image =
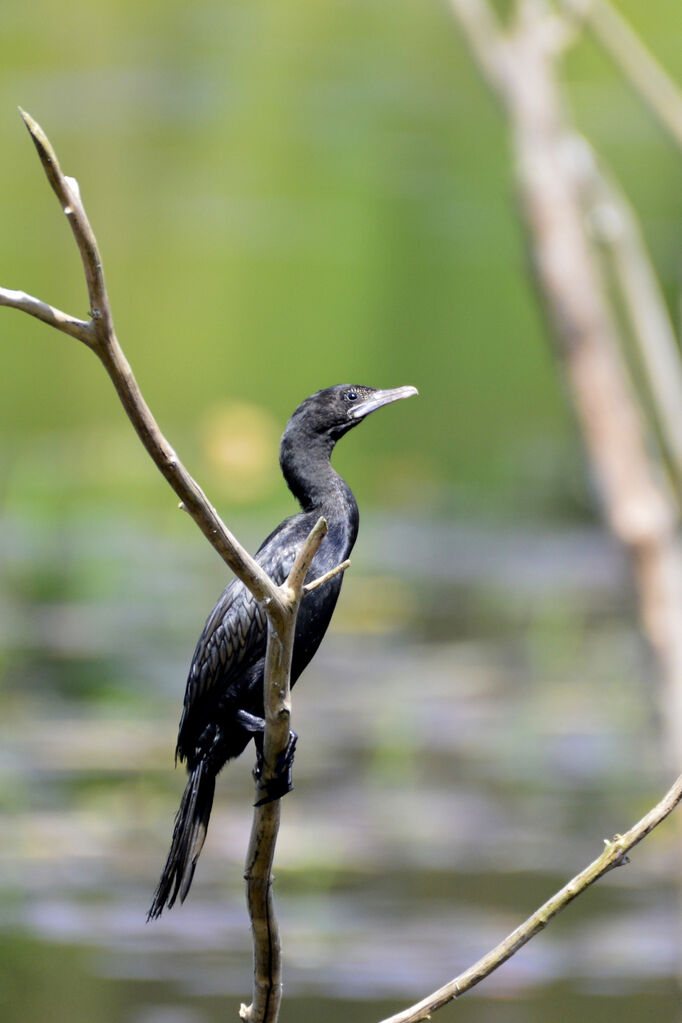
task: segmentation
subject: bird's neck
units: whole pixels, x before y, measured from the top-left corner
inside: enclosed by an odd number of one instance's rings
[[[335,442],[325,436],[303,437],[289,436],[286,431],[281,443],[280,462],[282,471],[289,488],[300,504],[304,512],[315,512],[326,517],[328,525],[340,518],[357,520],[358,509],[350,487],[332,467],[330,459]]]

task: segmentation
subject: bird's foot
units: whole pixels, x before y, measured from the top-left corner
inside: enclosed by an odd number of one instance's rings
[[[235,720],[247,731],[254,734],[263,733],[265,728],[265,722],[264,718],[252,714],[245,710],[238,710],[235,715]]]
[[[298,735],[291,729],[286,747],[278,757],[275,766],[275,776],[267,782],[262,782],[263,764],[262,748],[258,745],[256,765],[253,772],[255,780],[260,783],[260,787],[265,794],[253,806],[260,806],[278,799],[285,795],[293,789],[293,763]]]

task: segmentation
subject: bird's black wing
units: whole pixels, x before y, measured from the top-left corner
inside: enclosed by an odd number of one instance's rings
[[[194,652],[188,677],[178,738],[178,755],[182,758],[192,754],[195,744],[212,718],[217,702],[229,713],[230,706],[239,709],[251,681],[254,667],[264,658],[267,633],[267,622],[264,610],[240,580],[233,580],[221,595],[205,625]],[[299,514],[284,521],[265,540],[255,555],[256,559],[275,583],[279,586],[288,576],[298,551],[314,522],[314,516]]]

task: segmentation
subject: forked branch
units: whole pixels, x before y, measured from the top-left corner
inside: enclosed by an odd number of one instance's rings
[[[189,474],[160,430],[141,393],[130,366],[116,338],[99,250],[75,179],[64,175],[50,142],[40,126],[22,110],[22,116],[33,141],[47,177],[70,224],[83,264],[90,306],[90,320],[80,320],[24,292],[0,288],[0,305],[24,311],[85,344],[96,353],[109,375],[128,416],[150,456],[178,496],[182,507],[188,512],[226,564],[263,605],[269,622],[264,685],[265,720],[264,763],[259,785],[265,784],[274,774],[289,737],[289,684],[295,625],[307,573],[326,532],[326,521],[320,518],[300,552],[288,580],[279,588],[229,531],[197,482]],[[254,934],[255,985],[252,1007],[243,1010],[251,1023],[276,1023],[281,991],[279,940],[271,897],[271,872],[280,814],[279,800],[256,809],[246,872],[249,883],[248,901]]]
[[[290,736],[290,680],[294,628],[299,605],[304,593],[304,581],[313,559],[327,531],[325,519],[320,517],[301,549],[286,581],[281,588],[288,600],[272,608],[268,620],[268,641],[265,677],[265,712],[266,728],[263,747],[263,769],[256,781],[256,802],[246,863],[245,877],[254,948],[253,1000],[251,1006],[241,1005],[240,1017],[249,1023],[276,1023],[282,994],[282,974],[279,932],[272,899],[272,870],[275,845],[280,819],[280,800],[262,802],[269,783],[277,774],[277,759],[286,746]]]
[[[98,245],[84,207],[77,181],[63,173],[51,143],[40,126],[28,113],[20,111],[34,143],[44,170],[71,227],[83,264],[90,308],[90,319],[85,322],[23,292],[0,288],[0,304],[26,312],[85,344],[96,353],[110,376],[125,410],[144,446],[187,510],[214,548],[232,570],[260,601],[275,594],[276,587],[226,527],[198,484],[185,468],[162,433],[138,386],[131,368],[117,340]]]

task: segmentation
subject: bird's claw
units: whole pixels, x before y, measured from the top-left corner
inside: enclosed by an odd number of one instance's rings
[[[257,759],[253,774],[256,781],[265,794],[253,804],[257,807],[279,799],[293,789],[293,763],[298,735],[291,729],[285,748],[276,760],[274,777],[267,782],[261,782],[263,770],[263,757],[261,749],[257,749]]]

